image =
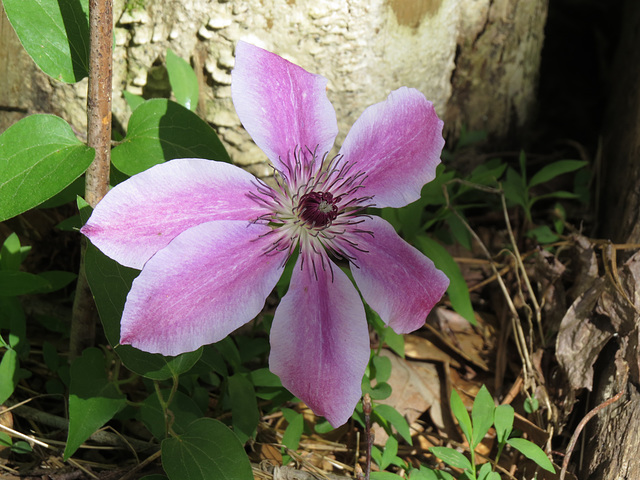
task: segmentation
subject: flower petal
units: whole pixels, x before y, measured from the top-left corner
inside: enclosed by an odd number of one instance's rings
[[[121,342],[148,352],[175,355],[196,349],[205,344],[216,342],[256,316],[261,310],[267,297],[281,276],[284,257],[280,255],[265,255],[264,251],[270,244],[269,226],[224,220],[201,224],[187,230],[158,252],[147,262],[141,273],[135,280],[127,298],[121,323]]]
[[[356,267],[352,266],[351,270],[356,283],[366,302],[380,315],[381,319],[399,333],[409,333],[423,326],[428,313],[441,298],[448,286],[449,280],[441,271],[435,268],[433,262],[398,236],[393,227],[386,221],[378,217],[370,217],[358,225],[358,230],[371,232],[374,236],[364,233],[352,234],[350,240],[357,242],[358,249],[343,242],[342,247],[355,258]]]
[[[315,268],[308,257],[302,264],[300,256],[294,270],[289,290],[276,310],[270,337],[271,346],[270,369],[280,377],[284,386],[308,405],[316,414],[324,416],[335,427],[344,424],[350,417],[361,395],[361,383],[370,353],[368,330],[363,304],[355,288],[343,271],[324,256],[322,265],[331,267],[324,270],[317,255]]]
[[[434,179],[436,166],[440,163],[440,155],[445,142],[442,136],[443,122],[438,118],[433,106],[418,90],[402,87],[389,95],[386,101],[368,107],[353,125],[342,146],[340,153],[344,156],[341,162],[355,163],[355,170],[366,172],[365,188],[358,192],[358,196],[374,196],[373,201],[377,207],[400,207],[419,199],[422,186]]]
[[[215,220],[253,220],[265,213],[266,209],[250,198],[248,194],[256,191],[255,178],[247,172],[228,163],[199,159],[177,159],[159,165],[134,176],[113,188],[96,207],[91,217],[81,231],[105,254],[126,266],[140,269],[151,256],[164,247],[177,235],[195,225]]]
[[[277,55],[240,40],[236,47],[236,58],[235,67],[232,73],[232,98],[237,113],[243,125],[256,143],[267,155],[277,169],[284,172],[293,165],[294,148],[301,149],[303,153],[309,150],[317,152],[320,163],[324,154],[331,150],[338,132],[335,110],[327,98],[326,91],[327,80],[323,76],[312,74]]]

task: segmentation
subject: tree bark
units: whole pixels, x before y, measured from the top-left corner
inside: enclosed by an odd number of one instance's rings
[[[122,96],[124,89],[147,96],[168,96],[169,86],[164,60],[168,48],[191,62],[200,80],[201,92],[198,113],[214,126],[229,149],[233,160],[242,165],[263,164],[249,168],[259,174],[271,173],[264,163],[265,158],[241,127],[230,97],[230,75],[234,62],[234,46],[239,39],[247,40],[282,55],[309,70],[329,78],[329,96],[335,106],[340,128],[339,145],[353,123],[368,105],[384,100],[389,92],[405,85],[419,89],[434,103],[445,124],[449,137],[454,140],[463,124],[469,129],[483,129],[497,137],[503,137],[510,129],[523,127],[533,111],[548,0],[235,0],[116,0],[114,8],[116,46],[114,53],[114,119],[125,127],[130,113]],[[52,111],[64,117],[80,132],[87,130],[84,112],[86,85],[64,85],[47,78],[35,93],[33,82],[23,80],[33,78],[42,83],[42,74],[32,74],[37,69],[20,49],[13,33],[1,33],[10,28],[5,18],[0,26],[0,55],[6,54],[14,76],[0,75],[0,92],[12,91],[11,98],[0,97],[0,105],[18,105],[22,112],[36,110]],[[0,110],[0,131],[16,118]]]
[[[602,234],[618,243],[640,243],[640,135],[640,65],[638,54],[640,50],[640,3],[635,0],[627,0],[624,8],[622,32],[613,69],[611,94],[604,125],[602,157],[605,161],[601,167],[602,183]],[[619,480],[640,478],[640,391],[639,358],[640,322],[638,294],[640,283],[626,293],[636,305],[636,309],[630,309],[624,317],[627,324],[611,349],[605,351],[599,361],[603,368],[595,370],[598,378],[594,382],[593,402],[595,406],[623,389],[625,393],[622,400],[600,412],[589,426],[585,463],[580,478],[587,480]],[[621,371],[628,369],[628,380],[624,381]],[[622,305],[627,301],[619,296],[615,301]]]

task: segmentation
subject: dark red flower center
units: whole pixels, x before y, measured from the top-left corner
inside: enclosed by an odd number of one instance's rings
[[[300,219],[313,228],[322,228],[330,225],[333,220],[338,216],[338,207],[337,205],[339,198],[334,198],[332,194],[328,192],[311,192],[301,196],[298,207],[298,215]]]

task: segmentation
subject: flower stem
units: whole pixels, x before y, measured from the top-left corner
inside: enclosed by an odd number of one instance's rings
[[[89,11],[90,50],[89,59],[89,76],[87,106],[88,123],[87,142],[89,146],[95,149],[95,157],[85,174],[85,199],[94,208],[108,190],[109,180],[111,133],[112,52],[113,21],[112,0],[89,0]],[[97,313],[85,274],[85,261],[86,243],[83,239],[81,250],[81,262],[71,321],[70,359],[77,358],[85,348],[94,345]]]

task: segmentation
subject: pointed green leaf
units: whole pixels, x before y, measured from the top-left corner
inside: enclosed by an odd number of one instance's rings
[[[38,66],[48,75],[58,80],[68,83],[75,83],[88,75],[89,63],[89,22],[88,18],[89,0],[62,1],[58,0],[2,0],[8,18],[23,46]]]
[[[126,139],[112,150],[112,162],[118,170],[128,175],[133,175],[165,161],[178,158],[201,158],[229,162],[230,158],[214,130],[194,113],[174,102],[164,99],[152,99],[137,107],[130,118]]]
[[[397,455],[398,449],[398,442],[394,436],[389,436],[384,449],[379,465],[381,470],[385,470],[393,461]]]
[[[449,278],[450,282],[447,292],[452,305],[455,311],[466,319],[473,325],[477,324],[470,298],[468,286],[458,266],[447,250],[436,241],[424,235],[417,237],[417,245],[422,252],[433,261],[436,267],[444,273]]]
[[[470,445],[472,442],[472,429],[470,417],[464,404],[458,393],[454,390],[452,390],[450,402],[452,412],[456,419],[457,419],[462,430]]]
[[[501,444],[505,443],[512,431],[514,419],[514,408],[510,405],[500,405],[495,408],[494,415],[494,424],[498,443]]]
[[[254,388],[250,381],[241,374],[236,374],[228,378],[229,386],[229,394],[231,402],[233,428],[241,443],[245,443],[247,439],[253,436],[259,421],[259,412]]]
[[[0,137],[0,222],[8,219],[32,208],[55,195],[69,185],[87,169],[94,157],[94,151],[79,141],[75,136],[70,126],[61,118],[51,115],[31,115],[21,120],[6,130]]]
[[[403,415],[390,405],[381,404],[374,407],[374,412],[389,423],[394,426],[397,431],[408,444],[412,446],[412,441],[409,424]]]
[[[489,430],[494,420],[494,416],[495,404],[493,399],[485,385],[483,385],[476,395],[472,409],[473,440],[471,446],[474,449],[482,440]]]
[[[123,95],[131,111],[134,111],[137,107],[145,102],[145,100],[142,96],[138,95],[132,93],[127,91],[123,91]]]
[[[124,395],[118,392],[117,388],[107,377],[105,366],[105,360],[102,351],[96,348],[89,348],[84,351],[81,357],[77,358],[71,365],[71,381],[69,393],[69,431],[63,458],[67,460],[77,449],[81,444],[115,415],[122,408],[126,405],[126,400]]]
[[[20,271],[14,271],[0,270],[0,296],[15,296],[29,294],[42,291],[46,291],[50,289],[51,285],[46,279],[40,276]]]
[[[174,54],[175,53],[168,48],[166,59],[166,65],[172,90],[178,103],[191,111],[195,111],[198,103],[199,89],[198,80],[196,75],[188,62]]]
[[[297,450],[304,428],[304,417],[301,413],[288,409],[283,408],[282,411],[289,424],[286,428],[282,438],[282,444],[294,451]]]
[[[465,470],[471,470],[472,468],[470,460],[461,453],[451,448],[445,447],[432,447],[428,449],[431,453],[435,455],[448,465]]]
[[[163,467],[170,480],[253,480],[253,475],[250,463],[242,445],[234,434],[222,422],[209,418],[202,418],[193,422],[181,436],[164,439],[161,445]]]
[[[571,172],[579,169],[587,165],[588,161],[572,160],[560,160],[547,165],[541,169],[534,175],[532,177],[529,184],[530,187],[547,182],[562,174]]]
[[[542,449],[535,444],[525,439],[519,438],[514,438],[507,440],[507,443],[544,469],[552,473],[556,473],[552,464]]]
[[[19,362],[17,352],[13,349],[9,348],[4,353],[0,362],[0,404],[1,404],[10,397],[13,393],[18,380],[17,373],[19,366]]]
[[[0,270],[19,271],[22,260],[22,256],[21,251],[22,247],[17,234],[13,233],[5,239],[5,240],[0,250]],[[0,287],[0,293],[2,290]]]

